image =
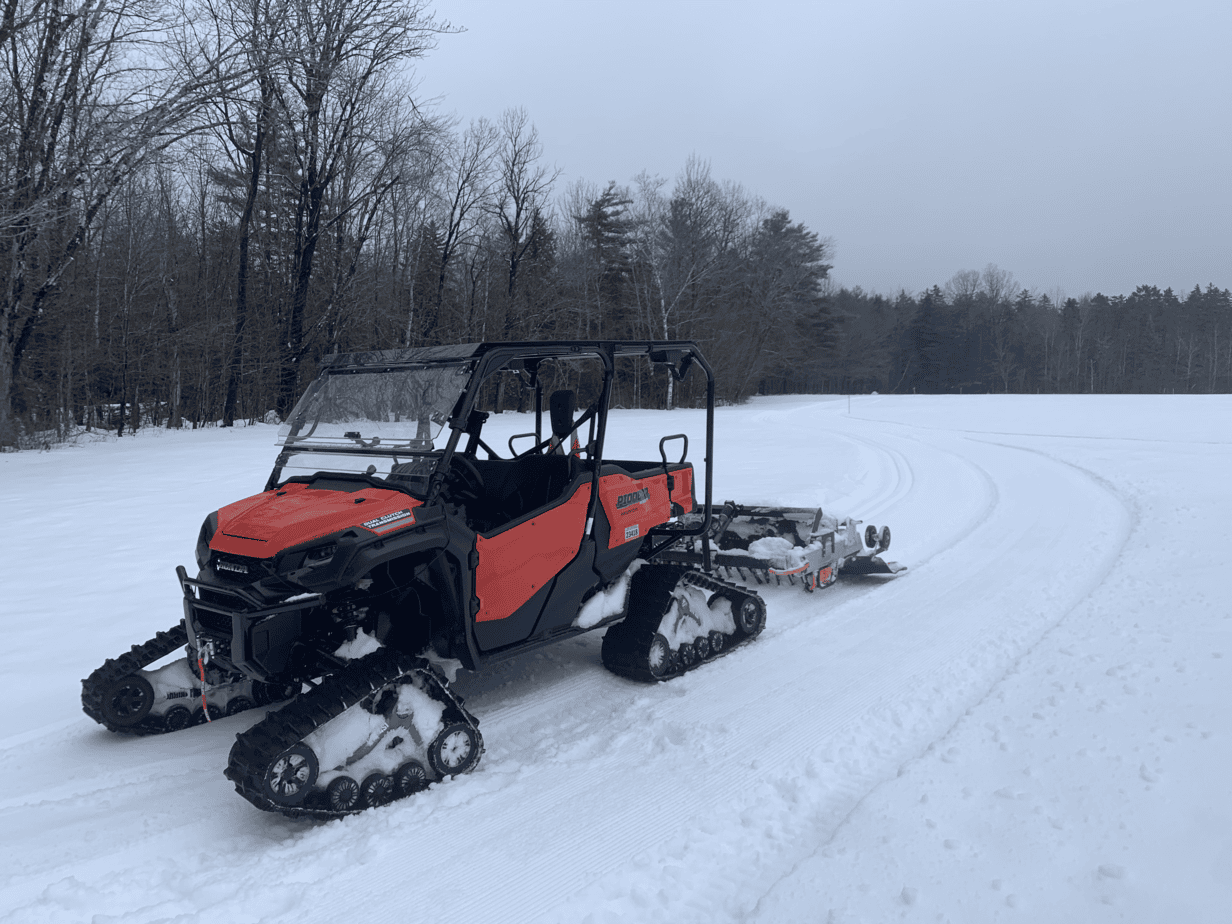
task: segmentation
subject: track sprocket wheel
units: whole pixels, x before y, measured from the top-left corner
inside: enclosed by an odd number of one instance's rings
[[[224,710],[216,704],[207,702],[209,713],[209,721],[216,721],[224,716]],[[207,721],[205,708],[198,704],[193,712],[193,724],[202,724]]]
[[[182,622],[140,645],[135,645],[126,653],[105,662],[82,681],[82,709],[89,717],[114,732],[143,735],[163,733],[168,730],[161,716],[152,714],[155,697],[152,685],[144,673],[145,668],[186,644],[187,634]]]
[[[681,665],[686,670],[693,666],[697,659],[694,645],[690,642],[686,642],[681,644],[677,652]]]

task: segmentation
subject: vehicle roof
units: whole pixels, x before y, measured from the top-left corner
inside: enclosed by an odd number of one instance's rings
[[[323,357],[321,367],[347,368],[376,366],[383,367],[410,365],[455,363],[478,358],[493,352],[500,352],[510,356],[547,357],[594,353],[610,353],[614,355],[639,355],[662,351],[697,351],[696,343],[690,341],[540,341],[518,342],[484,342],[335,354]]]

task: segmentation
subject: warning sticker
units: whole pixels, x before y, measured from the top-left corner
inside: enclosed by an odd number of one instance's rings
[[[362,525],[366,528],[375,532],[380,532],[414,523],[413,511],[408,508],[364,522]]]

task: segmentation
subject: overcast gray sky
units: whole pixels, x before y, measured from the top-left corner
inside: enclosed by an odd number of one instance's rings
[[[444,36],[418,69],[421,96],[441,96],[440,108],[467,120],[523,105],[541,133],[547,159],[563,170],[558,192],[575,179],[628,184],[642,169],[673,179],[692,152],[709,161],[714,178],[735,181],[836,243],[835,280],[888,294],[942,284],[956,272],[993,263],[1014,273],[1021,286],[1044,292],[1127,294],[1143,282],[1186,292],[1195,284],[1232,287],[1232,2],[820,2],[689,0],[435,0],[434,11],[466,32]]]

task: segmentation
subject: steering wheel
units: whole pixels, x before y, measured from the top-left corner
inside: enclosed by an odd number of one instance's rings
[[[453,455],[445,481],[451,498],[456,501],[463,502],[479,500],[485,493],[483,477],[475,463],[469,458],[463,455]]]

